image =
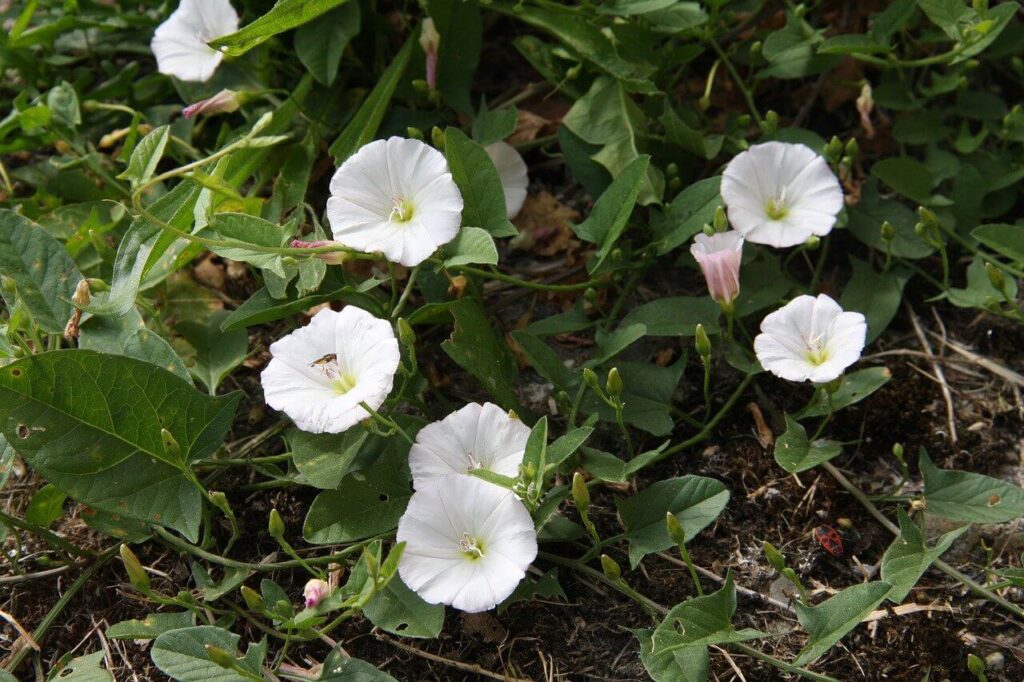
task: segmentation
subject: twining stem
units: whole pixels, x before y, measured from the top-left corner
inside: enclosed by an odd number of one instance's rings
[[[539,557],[560,565],[565,566],[599,581],[634,600],[648,611],[660,614],[664,617],[671,610],[642,595],[620,581],[615,581],[609,578],[602,573],[579,561],[545,552],[539,552]],[[742,643],[727,644],[746,654],[764,661],[782,670],[805,678],[822,682],[840,682],[834,678],[813,672],[778,659]]]
[[[726,67],[736,87],[740,90],[755,121],[759,126],[762,122],[762,118],[753,99],[751,91],[737,71],[728,56],[713,37],[708,36],[707,42],[717,54],[722,62]]]
[[[390,315],[391,319],[396,319],[400,314],[406,303],[413,289],[415,281],[420,270],[420,266],[416,266],[411,270],[403,291],[400,297],[394,305]],[[392,280],[392,286],[397,286],[393,278]]]
[[[561,285],[555,284],[549,284],[524,280],[502,273],[496,270],[486,270],[464,265],[455,265],[450,269],[509,283],[526,288],[545,291],[564,292],[571,292],[585,290],[592,287],[607,286],[606,282],[599,278],[591,279],[585,282]]]
[[[381,414],[364,402],[359,402],[360,406],[369,414],[373,420],[379,424],[400,434],[407,443],[411,445],[415,442],[393,419]]]
[[[300,562],[294,560],[264,563],[253,563],[238,561],[212,553],[179,538],[163,528],[155,525],[154,530],[161,540],[177,549],[222,566],[257,572],[264,572],[301,567]],[[363,547],[375,540],[387,537],[386,535],[378,535],[345,548],[333,554],[319,557],[311,557],[303,561],[310,565],[324,565],[336,562],[355,552],[362,551]]]
[[[979,584],[963,573],[938,558],[933,564],[939,569],[962,584],[968,589],[978,595],[997,604],[1017,617],[1024,618],[1024,610],[995,593],[989,588]],[[899,528],[888,519],[869,498],[840,471],[829,462],[824,462],[822,467],[867,510],[872,516],[895,535],[899,536],[900,532]]]
[[[752,374],[747,374],[720,409],[704,427],[701,431],[689,438],[677,444],[666,449],[660,453],[647,464],[649,465],[662,460],[699,443],[708,438],[718,424],[731,410],[754,378]]]

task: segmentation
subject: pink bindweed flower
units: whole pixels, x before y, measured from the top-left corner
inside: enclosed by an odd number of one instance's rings
[[[328,583],[319,579],[310,579],[305,586],[303,592],[306,608],[312,608],[319,604],[323,599],[330,595],[332,590]]]
[[[323,240],[307,241],[295,239],[290,242],[291,248],[302,248],[307,249],[336,246],[342,246],[339,242],[331,240]],[[319,258],[329,264],[341,265],[350,260],[350,254],[344,251],[335,251],[316,254]]]
[[[740,233],[734,230],[709,235],[699,233],[695,238],[690,250],[701,269],[706,280],[711,297],[722,306],[729,306],[739,294],[739,277],[744,239]]]
[[[181,111],[184,118],[189,119],[199,115],[209,116],[214,115],[231,113],[235,111],[240,107],[241,103],[238,93],[229,89],[223,89],[215,95],[207,99],[195,103],[186,107]]]
[[[438,51],[441,37],[437,31],[434,22],[432,18],[428,17],[423,20],[420,35],[419,42],[426,56],[426,81],[431,91],[436,90],[437,78]]]

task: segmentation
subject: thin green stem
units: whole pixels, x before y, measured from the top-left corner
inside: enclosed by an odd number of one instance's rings
[[[728,71],[736,87],[740,90],[755,121],[759,126],[762,122],[762,118],[755,103],[751,92],[744,80],[739,74],[725,52],[713,37],[707,36],[707,42],[717,54]]]
[[[390,317],[394,320],[399,316],[407,301],[413,289],[418,274],[420,270],[420,266],[416,266],[411,270],[403,292],[397,302],[393,305]]]
[[[655,463],[673,455],[685,449],[693,446],[707,439],[721,420],[729,413],[753,379],[753,375],[747,374],[720,409],[701,431],[689,438],[663,451],[655,458],[650,461],[648,465]]]
[[[372,419],[383,426],[392,430],[398,433],[411,445],[414,443],[413,439],[392,419],[381,414],[364,402],[360,402],[360,406],[371,415]]]
[[[524,280],[496,271],[490,271],[463,265],[457,265],[450,268],[458,271],[509,283],[526,288],[545,291],[566,292],[581,291],[592,287],[607,286],[606,282],[601,279],[595,278],[585,282],[562,285],[541,283]]]

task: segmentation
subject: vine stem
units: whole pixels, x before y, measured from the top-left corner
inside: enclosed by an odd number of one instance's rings
[[[451,268],[455,270],[517,285],[523,287],[538,290],[560,292],[570,292],[584,290],[592,287],[605,286],[604,282],[599,279],[592,279],[585,282],[561,285],[555,284],[549,284],[524,280],[496,271],[490,271],[469,266],[458,265]]]
[[[728,56],[714,38],[709,36],[707,42],[717,54],[728,71],[735,85],[741,92],[752,115],[759,126],[763,120],[754,101],[750,90],[735,68]]]
[[[666,458],[701,442],[707,438],[722,419],[729,413],[753,379],[754,375],[747,374],[730,396],[722,407],[706,425],[703,429],[693,436],[663,451],[649,463],[649,465]]]
[[[990,589],[976,582],[966,575],[940,559],[936,559],[934,565],[940,570],[964,585],[968,589],[978,595],[997,604],[1019,618],[1024,618],[1024,609],[1020,608],[994,592]],[[840,471],[829,462],[824,462],[822,467],[878,521],[897,537],[900,533],[899,528],[889,520],[867,496]]]
[[[647,610],[664,616],[668,614],[670,609],[642,595],[626,585],[612,580],[599,571],[576,560],[545,552],[539,552],[538,557],[572,569],[599,581],[634,600]],[[783,661],[747,645],[740,643],[731,642],[727,644],[746,654],[764,661],[782,670],[805,678],[822,682],[840,682],[834,678],[810,671]]]
[[[72,543],[59,536],[47,529],[27,521],[0,511],[0,524],[10,526],[36,535],[56,548],[76,557],[87,559],[93,559],[97,556],[90,551],[79,548]]]

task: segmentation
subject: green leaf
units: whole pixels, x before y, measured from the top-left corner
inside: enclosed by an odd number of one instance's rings
[[[652,630],[633,630],[640,643],[640,656],[645,669],[655,682],[708,682],[709,658],[707,647],[699,646],[677,648],[658,654],[653,654]]]
[[[293,462],[307,483],[321,489],[332,490],[336,489],[344,477],[354,469],[353,465],[370,433],[362,428],[353,428],[341,434],[313,434],[297,430],[286,435],[292,455]]]
[[[652,654],[657,655],[676,649],[697,646],[707,646],[746,641],[767,636],[767,633],[751,629],[735,630],[731,622],[736,609],[736,593],[731,572],[727,574],[724,586],[714,593],[689,599],[676,607],[672,608],[655,630],[652,637]]]
[[[360,148],[374,139],[393,96],[402,78],[410,60],[414,47],[418,48],[418,31],[411,34],[392,62],[381,75],[373,89],[330,148],[329,152],[334,158],[336,163],[340,164]]]
[[[583,223],[573,226],[573,230],[580,239],[597,244],[598,250],[588,264],[588,270],[592,273],[600,271],[601,267],[626,227],[635,205],[650,162],[650,156],[638,156],[627,165],[598,199],[588,217]]]
[[[514,410],[521,414],[526,413],[520,406],[514,387],[517,371],[514,359],[507,345],[494,332],[480,303],[474,298],[462,298],[449,307],[454,319],[454,329],[451,338],[441,343],[442,349],[461,367],[470,373],[484,386],[499,405],[506,409]]]
[[[791,473],[798,473],[812,468],[822,463],[830,460],[841,453],[841,445],[837,442],[825,439],[820,439],[810,442],[804,427],[787,414],[785,415],[786,425],[786,432],[775,441],[774,456],[776,461],[782,468]]]
[[[831,395],[832,410],[837,411],[863,400],[883,386],[891,379],[891,371],[885,367],[872,367],[843,375],[842,382],[836,392]],[[829,413],[829,397],[821,390],[815,392],[808,405],[795,415],[796,420],[812,417],[823,417]]]
[[[61,334],[73,311],[71,298],[82,276],[77,266],[63,246],[40,227],[17,213],[5,209],[0,211],[0,274],[13,280],[20,299],[43,331]]]
[[[63,506],[67,496],[52,484],[47,484],[38,490],[31,499],[25,513],[26,520],[46,529],[63,515]]]
[[[546,457],[548,466],[558,465],[562,463],[577,451],[586,441],[595,430],[591,427],[579,427],[567,433],[556,440],[547,448]]]
[[[928,166],[914,159],[907,157],[889,157],[874,164],[871,169],[871,174],[876,177],[895,191],[919,204],[926,205],[931,202],[932,192],[936,182]]]
[[[78,96],[73,86],[65,81],[61,81],[47,93],[47,105],[52,113],[52,121],[68,129],[73,130],[79,126],[82,122]]]
[[[94,350],[110,354],[122,355],[145,361],[162,368],[191,383],[192,378],[184,363],[170,344],[157,333],[147,328],[137,308],[133,306],[128,312],[120,316],[108,316],[92,315],[81,324],[78,342],[80,349]]]
[[[387,316],[387,312],[378,308],[374,299],[365,294],[380,285],[386,280],[372,278],[365,280],[357,286],[346,285],[343,275],[339,273],[340,268],[331,268],[326,274],[318,293],[299,295],[290,288],[285,299],[275,299],[266,288],[259,290],[228,316],[221,325],[224,330],[243,328],[281,319],[325,302],[339,300],[350,304],[354,303],[378,315]]]
[[[347,1],[348,0],[278,0],[268,12],[236,32],[210,41],[209,45],[229,56],[239,56],[275,35],[305,24]]]
[[[625,422],[656,436],[665,436],[672,432],[675,425],[672,413],[672,397],[684,371],[686,358],[671,366],[663,367],[651,364],[628,361],[620,361],[616,363],[625,387],[622,399],[624,404],[623,417]],[[591,394],[584,398],[583,408],[586,413],[597,412],[602,420],[614,423],[615,419],[614,410]]]
[[[629,543],[629,556],[631,565],[634,569],[643,557],[650,553],[667,549],[674,545],[665,526],[665,513],[671,512],[678,517],[685,531],[686,539],[691,539],[713,522],[727,505],[730,495],[724,484],[714,479],[688,475],[681,477],[658,481],[633,497],[616,499],[616,506],[626,530],[623,536]]]
[[[547,417],[545,416],[536,422],[528,437],[525,448],[523,462],[524,466],[532,465],[535,471],[540,472],[544,472],[547,462],[547,456],[548,426]]]
[[[119,175],[119,179],[128,179],[134,188],[145,184],[152,178],[163,155],[170,137],[170,127],[165,125],[153,130],[138,143],[132,153],[126,170]]]
[[[888,53],[890,49],[888,45],[876,42],[871,36],[863,34],[849,34],[829,37],[817,47],[817,54],[881,54]]]
[[[493,237],[506,237],[518,235],[518,230],[508,221],[501,180],[491,158],[481,146],[470,139],[459,129],[450,126],[445,132],[445,152],[452,175],[462,194],[464,205],[462,216],[463,225],[476,226],[485,230]]]
[[[157,637],[152,648],[151,657],[156,667],[173,679],[183,682],[251,682],[251,680],[233,671],[221,667],[210,659],[205,645],[216,646],[235,656],[240,667],[255,677],[261,677],[262,656],[254,655],[259,653],[259,647],[251,645],[245,658],[238,657],[239,636],[216,626],[198,626],[167,631]]]
[[[885,273],[876,272],[870,264],[850,255],[849,259],[853,274],[843,291],[840,302],[844,310],[861,312],[866,318],[868,328],[866,343],[872,342],[886,329],[898,311],[902,299],[903,289],[910,277],[910,272],[903,270],[895,269]]]
[[[105,655],[104,650],[93,653],[76,657],[67,663],[52,671],[52,679],[70,682],[114,682],[114,677],[103,666]]]
[[[604,364],[646,335],[647,331],[645,324],[633,323],[624,325],[609,333],[599,329],[595,335],[595,340],[597,347],[597,352],[594,357],[583,364],[588,367],[596,367]]]
[[[398,682],[394,678],[385,672],[364,661],[351,657],[340,646],[331,651],[323,663],[321,672],[316,682]]]
[[[190,612],[185,611],[181,612],[155,613],[148,614],[144,619],[135,619],[118,622],[110,626],[105,633],[108,638],[120,640],[145,640],[154,639],[165,632],[176,629],[189,628],[193,625],[194,615]]]
[[[212,251],[223,257],[250,263],[262,268],[268,268],[283,275],[280,255],[261,252],[246,248],[245,244],[277,248],[286,245],[294,233],[294,223],[289,223],[282,227],[261,218],[241,213],[217,213],[212,219],[209,229],[222,239],[239,242],[238,246],[220,246],[212,247]]]
[[[437,88],[446,103],[463,114],[471,114],[473,109],[470,99],[470,90],[479,60],[482,40],[482,24],[479,5],[475,1],[455,0],[428,0],[427,7],[429,15],[434,21],[436,29],[441,37],[438,52],[437,75]]]
[[[938,26],[951,40],[960,40],[962,33],[962,27],[966,26],[968,18],[974,13],[963,0],[917,0],[917,4],[924,12],[931,22]]]
[[[916,234],[914,230],[917,220],[915,213],[901,202],[894,199],[882,198],[878,191],[878,179],[870,178],[862,187],[861,201],[848,208],[848,230],[858,239],[884,254],[888,251],[894,257],[917,259],[924,258],[934,253],[934,248]],[[895,236],[888,244],[881,236],[881,225],[888,220],[895,230]]]
[[[443,604],[428,604],[402,582],[397,575],[389,582],[385,588],[377,592],[364,608],[363,613],[374,625],[388,632],[405,637],[434,639],[439,635],[443,625],[445,609]]]
[[[127,518],[122,515],[100,510],[90,507],[83,507],[80,513],[81,520],[89,527],[96,531],[125,542],[132,543],[138,543],[149,539],[152,535],[152,527],[144,521]]]
[[[553,350],[543,341],[524,331],[514,330],[511,334],[512,339],[526,357],[533,368],[543,377],[559,388],[568,391],[579,383],[579,375],[567,367]]]
[[[215,395],[220,382],[246,359],[248,351],[248,334],[243,330],[222,331],[221,326],[230,313],[224,310],[214,310],[204,322],[193,321],[181,322],[175,328],[195,350],[194,363],[188,368],[192,375],[207,387],[211,395]]]
[[[358,2],[347,2],[325,14],[321,20],[307,23],[295,32],[294,47],[297,57],[318,82],[329,87],[336,78],[341,59],[347,45],[360,32],[361,14]]]
[[[971,231],[971,235],[986,246],[1018,263],[1024,263],[1024,226],[1005,224],[989,224],[980,226]]]
[[[863,620],[871,611],[877,607],[890,591],[891,587],[887,582],[874,581],[849,587],[817,606],[807,606],[799,602],[794,603],[799,621],[812,637],[794,661],[794,665],[801,666],[816,660]]]
[[[191,567],[194,581],[203,599],[208,602],[216,601],[237,590],[252,573],[249,569],[242,567],[227,567],[223,569],[220,580],[216,580],[204,566],[193,561]]]
[[[346,475],[335,490],[325,490],[318,494],[309,509],[303,527],[303,538],[314,544],[338,544],[361,539],[389,531],[395,528],[411,497],[408,468],[398,457],[386,457],[373,467]]]
[[[892,586],[887,598],[894,603],[899,604],[904,600],[931,564],[950,548],[953,542],[970,527],[965,526],[946,533],[940,537],[933,547],[929,548],[926,544],[923,532],[907,515],[902,507],[898,507],[898,516],[900,534],[889,547],[883,556],[881,564],[881,579]]]
[[[950,287],[947,291],[949,301],[959,307],[976,307],[983,308],[991,302],[1003,300],[1003,294],[994,287],[987,273],[983,258],[976,256],[968,267],[966,272],[967,284],[965,288]],[[1008,292],[1011,298],[1015,299],[1018,289],[1015,277],[1005,277]]]
[[[987,28],[985,34],[974,41],[950,61],[951,65],[959,64],[979,54],[993,44],[1020,9],[1019,3],[1012,1],[1000,3],[989,10],[982,21],[978,22],[975,26],[986,24]]]
[[[657,233],[658,254],[663,255],[687,242],[701,231],[703,225],[712,221],[717,207],[723,204],[720,194],[721,176],[715,176],[697,182],[689,186],[676,196],[653,226]]]
[[[707,134],[704,130],[692,128],[671,106],[666,100],[665,108],[660,120],[665,129],[665,142],[679,146],[684,150],[701,158],[709,160],[715,158],[720,152],[725,140],[725,135]],[[717,188],[722,176],[714,176],[699,182],[713,181]]]
[[[1024,490],[1005,481],[972,472],[938,469],[922,447],[919,458],[919,464],[924,480],[924,494],[928,513],[951,520],[984,523],[1000,523],[1014,520],[1024,515]]]
[[[646,326],[646,336],[680,336],[689,337],[694,336],[697,323],[703,324],[709,335],[719,332],[718,321],[721,315],[721,307],[708,296],[680,296],[655,300],[637,307],[630,311],[622,321],[621,326],[627,326],[640,323]]]
[[[647,127],[646,117],[637,105],[630,97],[620,81],[602,77],[596,80],[587,93],[572,106],[561,123],[586,142],[600,146],[601,150],[591,158],[608,170],[613,178],[623,172],[627,166],[640,156],[640,135]],[[642,206],[660,201],[664,188],[664,181],[657,169],[649,166],[645,180],[636,199]]]
[[[16,452],[4,435],[0,432],[0,490],[2,490],[8,479],[12,468]]]
[[[196,392],[190,384],[162,369],[136,359],[84,350],[46,352],[0,368],[0,430],[34,469],[79,502],[102,510],[176,529],[195,542],[198,536],[202,505],[199,492],[181,473],[190,461],[209,455],[220,445],[231,424],[241,393],[214,399]],[[177,443],[181,454],[166,450],[161,431],[166,430]]]
[[[473,121],[472,128],[472,137],[479,144],[484,147],[499,141],[503,140],[514,132],[518,119],[517,110],[513,107],[504,107],[494,110],[488,110],[485,98],[481,103],[480,109]]]
[[[476,227],[462,227],[459,231],[454,240],[444,247],[445,258],[444,267],[451,267],[463,264],[487,264],[494,265],[498,263],[498,253],[493,238],[486,230]]]

